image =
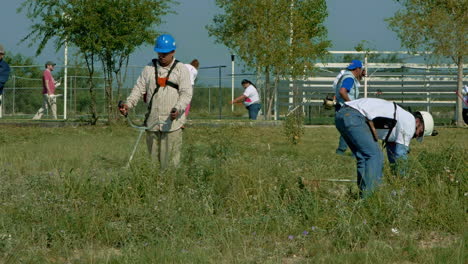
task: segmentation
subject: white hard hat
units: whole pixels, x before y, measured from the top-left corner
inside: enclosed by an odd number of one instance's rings
[[[417,140],[421,142],[422,141],[424,136],[431,136],[434,130],[434,121],[432,116],[429,112],[423,111],[419,111],[423,119],[424,127],[424,132],[422,136],[417,138]]]

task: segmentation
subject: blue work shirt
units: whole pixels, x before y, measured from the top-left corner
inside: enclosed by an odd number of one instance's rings
[[[10,68],[8,64],[3,60],[4,59],[0,60],[0,95],[3,94],[3,89],[5,84],[8,80],[10,71]]]
[[[360,86],[359,82],[355,77],[353,73],[348,70],[346,70],[341,78],[337,83],[335,87],[335,94],[337,101],[341,106],[344,105],[344,100],[341,96],[339,92],[342,87],[346,89],[348,93],[348,98],[349,96],[350,100],[354,100],[358,99],[359,95],[359,86]]]

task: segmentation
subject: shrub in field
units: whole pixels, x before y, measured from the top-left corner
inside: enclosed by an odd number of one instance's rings
[[[301,109],[296,109],[288,115],[286,117],[283,123],[284,135],[285,135],[287,140],[294,145],[299,143],[301,138],[304,133],[303,119],[303,115],[302,111],[299,110]]]

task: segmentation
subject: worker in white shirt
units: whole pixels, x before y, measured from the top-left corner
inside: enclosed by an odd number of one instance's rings
[[[383,159],[383,154],[378,142],[379,138],[386,144],[388,159],[393,164],[401,160],[406,160],[409,149],[410,139],[415,138],[421,142],[424,136],[432,135],[434,130],[434,122],[430,113],[422,111],[413,113],[408,112],[395,103],[380,99],[372,98],[363,98],[344,103],[341,109],[336,113],[335,120],[335,125],[357,159],[357,181],[360,191],[361,197],[366,197],[370,195],[382,181]]]
[[[186,119],[184,112],[192,97],[192,86],[190,80],[190,74],[184,64],[175,59],[176,45],[175,39],[171,35],[163,34],[156,39],[154,50],[157,54],[157,58],[148,63],[143,69],[132,90],[126,101],[119,104],[119,109],[122,115],[126,115],[130,109],[136,106],[138,102],[142,99],[147,103],[148,111],[144,123],[148,127],[152,127],[152,129],[146,132],[148,150],[153,161],[159,162],[161,170],[165,170],[170,166],[177,168],[180,162],[182,142],[182,128],[185,123]]]

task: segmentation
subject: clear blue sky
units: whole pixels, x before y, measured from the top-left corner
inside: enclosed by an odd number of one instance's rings
[[[394,33],[388,29],[384,19],[393,15],[399,6],[392,0],[327,0],[329,14],[326,24],[328,31],[328,37],[333,43],[331,50],[352,50],[360,42],[364,40],[368,42],[371,48],[379,50],[401,50],[400,42]],[[210,23],[214,15],[221,11],[215,6],[215,0],[179,0],[180,4],[173,8],[178,14],[166,16],[166,22],[159,29],[171,33],[177,40],[178,47],[176,57],[182,61],[187,62],[194,58],[198,58],[203,66],[227,65],[230,73],[230,55],[228,49],[221,45],[215,44],[213,39],[208,36],[205,26]],[[35,47],[28,47],[27,43],[20,43],[21,39],[28,33],[31,22],[26,18],[24,13],[17,13],[16,10],[22,1],[18,0],[2,0],[0,19],[0,43],[4,45],[7,52],[18,53],[28,56],[34,56]],[[144,46],[132,55],[130,65],[145,65],[154,55],[151,46]],[[56,52],[54,48],[50,43],[39,57],[34,59],[40,64],[48,60],[55,60],[59,65],[63,63],[63,51]]]

